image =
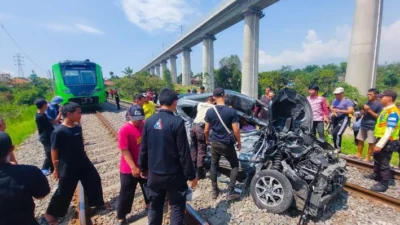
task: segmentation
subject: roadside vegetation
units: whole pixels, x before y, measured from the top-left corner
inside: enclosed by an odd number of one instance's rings
[[[30,79],[20,79],[27,81],[21,84],[11,84],[7,82],[0,83],[0,115],[5,121],[7,125],[7,129],[6,131],[11,137],[15,145],[20,144],[36,130],[35,119],[34,121],[36,109],[33,104],[34,100],[40,97],[49,100],[53,97],[53,93],[50,90],[51,85],[49,79],[34,77]]]

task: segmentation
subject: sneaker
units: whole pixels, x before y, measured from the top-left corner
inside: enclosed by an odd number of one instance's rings
[[[373,173],[369,174],[364,175],[364,178],[372,180],[378,180],[378,178],[377,174]]]
[[[381,182],[379,182],[372,186],[370,190],[374,191],[375,192],[384,192],[388,189],[388,185]]]
[[[42,173],[46,176],[50,175],[51,173],[51,171],[50,170],[42,169]]]
[[[235,191],[230,191],[228,195],[227,194],[227,199],[228,201],[235,200],[240,198],[240,193],[239,193]]]

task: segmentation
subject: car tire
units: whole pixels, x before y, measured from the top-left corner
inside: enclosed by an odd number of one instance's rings
[[[274,170],[261,170],[253,176],[251,181],[250,188],[251,195],[254,201],[258,208],[265,209],[269,212],[276,213],[281,213],[286,211],[291,205],[293,201],[293,193],[291,184],[289,180],[282,174],[278,171]]]

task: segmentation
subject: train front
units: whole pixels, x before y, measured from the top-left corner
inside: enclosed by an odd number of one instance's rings
[[[64,99],[64,103],[70,101],[75,102],[83,106],[90,106],[97,105],[105,101],[105,94],[104,83],[102,75],[101,67],[95,63],[94,63],[87,60],[78,62],[67,61],[59,64],[59,73],[60,77],[56,78],[56,94],[62,96]],[[61,82],[57,82],[58,79]]]

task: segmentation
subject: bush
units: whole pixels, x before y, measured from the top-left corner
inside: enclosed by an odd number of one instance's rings
[[[30,88],[32,89],[25,90],[21,90],[16,93],[15,92],[14,98],[16,103],[18,104],[22,104],[31,105],[37,98],[42,97],[38,89],[36,88]]]

